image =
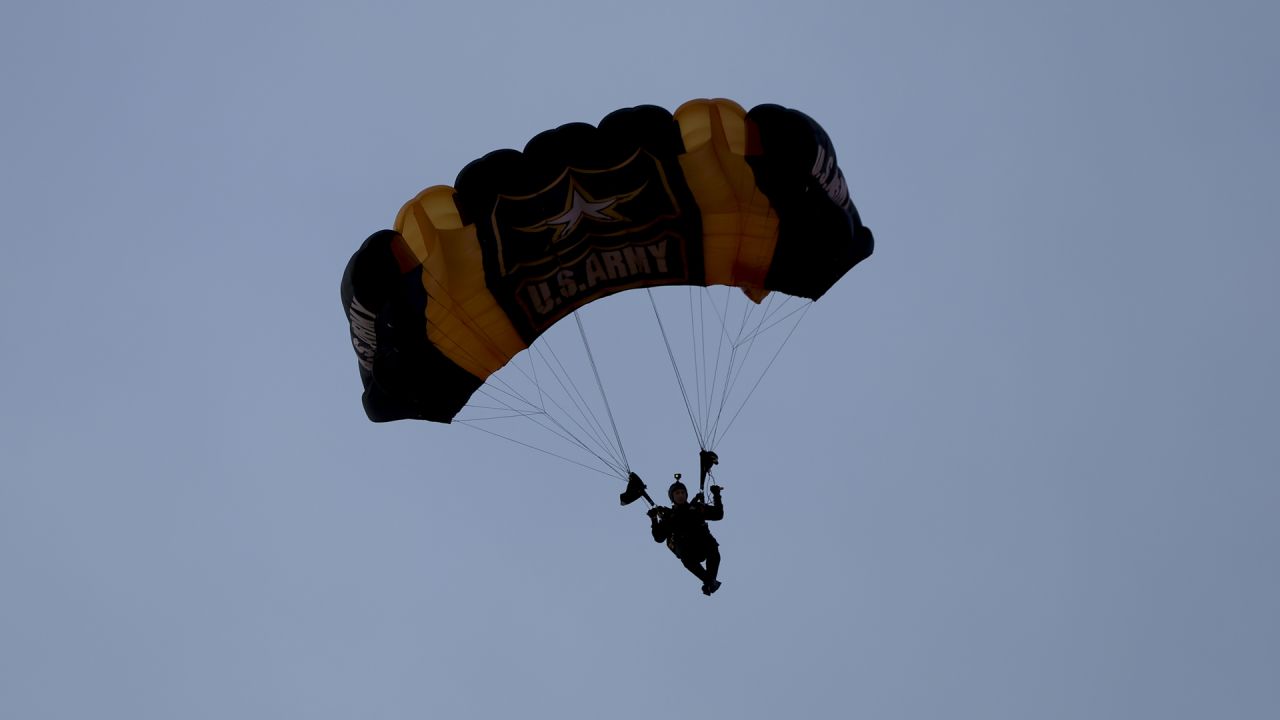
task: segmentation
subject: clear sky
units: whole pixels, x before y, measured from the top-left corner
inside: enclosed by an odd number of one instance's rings
[[[14,720],[300,718],[814,718],[1075,720],[1280,717],[1280,338],[1276,209],[1280,200],[1280,10],[1271,2],[509,2],[126,2],[8,2],[0,13],[0,314],[0,716]],[[617,507],[621,483],[459,426],[367,422],[337,286],[348,255],[423,186],[450,182],[467,161],[567,121],[595,121],[616,107],[718,96],[802,108],[830,132],[859,210],[878,238],[876,253],[815,304],[722,445],[724,588],[711,599],[649,534],[641,507]],[[693,472],[696,447],[680,404],[620,416],[633,466],[660,488],[672,471]],[[671,392],[670,367],[614,351],[601,371]],[[603,324],[599,346],[661,342]]]

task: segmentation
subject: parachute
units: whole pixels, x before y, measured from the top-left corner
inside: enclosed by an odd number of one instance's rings
[[[684,104],[673,113],[649,104],[608,113],[596,126],[575,122],[536,135],[522,151],[497,150],[465,166],[452,186],[429,186],[401,208],[393,228],[373,233],[353,255],[342,278],[341,295],[364,389],[363,406],[370,421],[413,419],[453,423],[487,382],[564,318],[574,314],[589,356],[591,351],[578,311],[598,300],[624,291],[647,290],[675,368],[675,356],[653,292],[665,287],[732,288],[753,307],[778,294],[814,302],[825,294],[846,272],[873,252],[873,233],[860,222],[829,137],[815,121],[799,111],[765,103],[747,111],[728,99],[699,99]],[[501,398],[501,409],[534,419],[549,408],[540,388],[533,398]],[[563,420],[555,423],[577,444],[580,436],[607,437],[602,424],[584,419],[576,430]],[[780,316],[765,314],[728,343],[752,342]],[[685,400],[703,449],[714,443],[708,421],[694,421],[692,404],[712,406],[710,399],[692,400]],[[730,324],[727,302],[707,297],[724,327]],[[545,375],[561,376],[562,364],[543,355]],[[617,474],[626,477],[625,452],[616,464],[597,454]],[[696,373],[708,374],[709,358]]]

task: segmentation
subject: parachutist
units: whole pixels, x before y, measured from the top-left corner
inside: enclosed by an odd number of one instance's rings
[[[718,485],[711,485],[712,505],[706,505],[700,492],[693,502],[688,501],[688,491],[678,477],[669,488],[668,494],[672,507],[657,506],[648,511],[651,522],[651,533],[655,542],[664,542],[688,570],[702,581],[702,592],[707,595],[714,593],[721,585],[717,578],[720,561],[719,545],[710,531],[706,521],[723,520],[724,510],[721,496],[722,488]],[[703,452],[703,464],[708,467],[706,457],[709,453]]]

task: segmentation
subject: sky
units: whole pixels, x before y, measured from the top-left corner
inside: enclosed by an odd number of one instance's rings
[[[1280,715],[1280,380],[1275,210],[1280,192],[1280,9],[1268,2],[670,2],[122,2],[7,3],[0,13],[0,318],[0,717],[22,720],[218,718],[773,717],[924,719],[1274,718]],[[642,506],[618,507],[620,482],[458,425],[368,422],[337,286],[348,256],[424,186],[449,183],[466,162],[555,126],[646,102],[672,109],[699,96],[799,107],[826,128],[877,251],[811,308],[718,450],[724,494],[722,589],[711,598],[648,533]],[[695,473],[696,450],[682,405],[643,402],[672,391],[658,336],[611,322],[606,307],[592,335],[604,375],[623,379],[616,411],[632,466],[660,490],[671,472]]]

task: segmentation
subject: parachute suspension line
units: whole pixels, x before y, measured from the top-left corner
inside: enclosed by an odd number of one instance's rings
[[[716,375],[711,373],[707,353],[706,301],[707,290],[704,286],[698,294],[698,303],[695,322],[693,318],[694,312],[691,302],[691,326],[694,331],[694,339],[690,350],[694,359],[693,368],[695,379],[699,382],[700,390],[697,402],[698,435],[701,449],[706,450],[712,449],[704,445],[709,437],[707,420],[715,398]]]
[[[727,286],[725,296],[725,313],[722,313],[708,290],[704,293],[708,298],[710,304],[719,322],[720,331],[717,335],[716,352],[716,360],[712,376],[712,385],[709,397],[714,398],[720,374],[719,370],[725,344],[733,345],[728,339],[727,324],[724,318],[728,308],[733,289]],[[705,417],[708,427],[712,401],[709,400]],[[704,433],[709,435],[709,426]],[[709,447],[708,450],[714,450],[714,447]]]
[[[497,342],[485,332],[483,328],[456,298],[446,289],[443,296],[448,302],[443,302],[439,296],[427,291],[427,296],[446,312],[459,319],[464,327],[471,331],[495,356],[502,357],[502,352]],[[500,385],[506,388],[506,393],[533,408],[540,408],[545,414],[545,407],[526,398],[514,387],[501,378],[491,374],[485,382],[491,382],[495,387]],[[485,360],[466,350],[464,345],[455,340],[437,323],[428,318],[426,323],[473,361],[482,367],[487,365]],[[424,264],[423,269],[441,288],[446,287],[434,273]],[[513,363],[519,372],[529,377],[518,364]]]
[[[483,387],[477,391],[505,408],[490,408],[469,404],[470,407],[500,411],[504,409],[513,414],[506,416],[492,416],[479,418],[456,419],[455,422],[468,425],[519,444],[526,444],[479,427],[476,423],[483,421],[489,421],[507,418],[524,418],[551,434],[556,436],[571,444],[575,444],[594,456],[607,467],[613,467],[611,463],[580,441],[560,425],[554,418],[542,410],[526,411],[519,410],[495,395],[491,390],[501,390],[496,387],[487,389]],[[539,415],[557,427],[549,427],[538,418]],[[614,472],[621,474],[615,467]]]
[[[804,317],[812,306],[812,301],[804,306],[798,318],[774,354],[738,409],[731,418],[729,423],[719,437],[721,440],[726,435],[738,416],[745,407],[747,403],[766,374],[800,324]]]
[[[517,417],[524,417],[539,427],[569,443],[577,446],[593,456],[617,475],[625,477],[626,473],[618,468],[616,459],[605,458],[598,452],[589,446],[567,429],[554,417],[544,411],[539,411],[535,413],[522,413],[511,408],[513,412],[518,413]],[[469,418],[467,419],[454,419],[456,423],[465,424],[501,438],[506,439],[521,445],[532,447],[525,443],[478,426],[478,421],[498,419],[496,418]],[[496,398],[482,387],[478,392],[502,404],[507,405],[501,400]],[[546,419],[553,427],[547,425],[539,420],[539,415]],[[544,453],[558,457],[563,457],[541,449]]]
[[[540,408],[544,417],[560,431],[558,432],[531,418],[537,425],[566,441],[579,447],[593,456],[602,463],[613,470],[619,477],[626,477],[626,472],[619,468],[623,464],[611,450],[609,444],[603,440],[601,436],[594,435],[589,428],[585,427],[575,419],[573,414],[553,397],[543,393],[543,384],[513,363],[521,373],[535,385],[541,400],[550,400],[560,413],[582,433],[582,437],[570,430],[554,415],[549,412],[545,406],[545,401]],[[534,346],[533,350],[540,356],[560,384],[566,395],[585,420],[589,417],[594,420],[593,415],[579,407],[560,376],[555,373],[555,369],[546,359],[539,346]],[[593,441],[602,452],[610,457],[604,458],[601,453],[589,446],[583,441],[584,437]],[[528,353],[530,357],[531,371],[536,374],[536,363],[534,359],[534,353]],[[569,382],[573,383],[570,377]]]
[[[703,376],[699,369],[698,340],[698,322],[701,316],[695,316],[693,298],[694,289],[692,285],[688,288],[691,341],[690,349],[693,360],[693,375],[696,393],[697,417],[703,417]],[[705,361],[702,365],[705,371]],[[701,311],[701,303],[698,307]]]
[[[699,294],[699,319],[701,340],[699,351],[702,361],[703,383],[708,389],[705,406],[699,408],[702,425],[701,431],[703,438],[709,438],[707,422],[710,413],[710,409],[714,401],[715,373],[709,373],[709,364],[707,358],[706,300],[708,293],[705,288]],[[718,368],[720,336],[717,332],[717,372]],[[709,450],[713,449],[708,447],[702,449]]]
[[[478,392],[504,406],[518,417],[526,418],[542,429],[583,450],[594,457],[620,477],[625,478],[628,471],[619,468],[618,458],[607,459],[585,443],[546,410],[545,403],[534,403],[501,377],[490,375],[486,382],[495,391],[500,392],[538,411],[533,413],[521,411],[481,388]],[[449,302],[442,302],[436,298],[439,307],[457,318],[496,355],[502,355],[498,345],[452,295],[446,291],[445,296]],[[479,419],[458,419],[454,421],[469,426],[495,436],[606,474],[602,471],[510,437],[482,428],[475,424]],[[428,320],[428,324],[473,361],[483,366],[485,362],[468,351],[437,323]],[[510,364],[536,387],[541,398],[542,385],[516,362]],[[584,433],[588,431],[580,425],[562,405],[550,398],[553,404]],[[597,438],[592,438],[609,456],[614,454],[608,451],[609,444]],[[538,420],[539,414],[559,430],[552,428]],[[424,267],[425,271],[434,279],[435,275]],[[429,291],[428,297],[435,297]],[[484,418],[490,420],[498,418]]]
[[[601,380],[597,365],[590,347],[581,318],[578,312],[574,311],[574,316],[591,366],[616,440],[618,449],[622,457],[624,468],[629,472],[630,468],[619,432]]]
[[[625,478],[627,473],[620,467],[622,463],[610,450],[608,444],[580,424],[568,410],[555,399],[542,393],[542,384],[513,362],[514,367],[535,385],[542,401],[539,405],[534,403],[500,377],[490,376],[488,383],[477,390],[477,394],[483,395],[503,406],[516,417],[523,417],[545,431],[569,444],[574,445],[593,456],[617,476]],[[486,432],[495,436],[586,467],[590,467],[557,454],[478,426],[479,421],[501,419],[497,417],[459,419],[455,421]],[[553,414],[548,411],[545,404],[548,398],[563,416],[588,438],[593,441],[604,454],[584,442],[580,436],[569,429]],[[533,411],[522,411],[496,395],[500,393],[531,407]],[[531,372],[536,373],[536,366],[530,354]],[[468,407],[477,408],[474,404],[468,403]],[[604,472],[596,468],[591,468],[597,472]]]
[[[521,441],[492,431],[482,427],[469,420],[455,421],[462,425],[511,442],[525,447],[557,458],[600,474],[612,477],[610,473],[563,456]]]
[[[625,477],[626,473],[619,469],[617,460],[604,457],[567,428],[553,415],[542,408],[535,407],[534,411],[521,411],[495,395],[493,391],[507,393],[498,387],[482,387],[476,392],[504,406],[514,414],[508,417],[523,417],[550,434],[570,444],[575,445],[594,457],[620,477]],[[479,421],[502,419],[499,417],[455,419],[455,423],[466,424],[504,439],[527,446],[528,444],[478,426]],[[577,424],[567,411],[560,408],[568,420]],[[562,457],[548,451],[542,450],[546,454]],[[467,403],[470,408],[484,407]],[[529,402],[517,395],[515,396],[523,402]]]
[[[535,388],[538,394],[538,405],[545,412],[546,399],[542,389],[541,383],[538,377],[537,368],[537,364],[532,353],[525,353],[529,367],[529,371]]]
[[[742,375],[746,366],[747,359],[753,347],[756,333],[769,315],[769,311],[773,304],[777,294],[771,293],[761,313],[761,317],[742,355],[741,361],[736,370],[730,369],[721,403],[712,426],[711,434],[714,438],[733,389]],[[748,307],[734,343],[734,353],[730,356],[735,358],[737,349],[743,345],[744,338],[749,316],[754,312],[755,307]],[[756,383],[764,377],[762,372]]]
[[[765,320],[769,323],[742,340],[749,340],[756,336],[761,335],[780,324],[788,318],[798,313],[803,311],[808,307],[808,303],[802,303],[784,314],[782,311],[790,302],[794,298],[788,297],[788,299]]]
[[[747,324],[758,303],[750,302],[745,305],[736,335],[731,338],[730,333],[730,325],[731,295],[726,294],[724,309],[722,314],[719,308],[715,308],[722,327],[721,338],[724,344],[728,346],[730,352],[723,377],[726,384],[721,389],[721,406],[731,384],[731,380],[739,366],[738,352],[742,345],[743,331]],[[771,301],[774,295],[770,294]]]
[[[545,412],[544,408],[524,397],[518,390],[502,379],[491,375],[492,389],[508,396],[514,400],[527,405],[532,408]],[[429,325],[445,339],[452,343],[469,358],[479,364],[483,361],[468,351],[437,324],[428,320]],[[488,394],[491,399],[506,405],[510,410],[516,410],[506,403]],[[488,340],[487,336],[477,333],[482,338]]]
[[[607,450],[608,444],[604,439],[603,434],[598,434],[595,429],[598,423],[593,423],[594,415],[580,403],[575,395],[576,390],[571,377],[566,377],[557,372],[555,367],[547,359],[542,346],[535,344],[530,346],[528,353],[532,361],[536,358],[540,358],[547,367],[552,377],[558,384],[566,397],[583,421],[589,424],[585,426],[577,421],[572,413],[552,397],[545,393],[541,383],[537,382],[537,389],[541,396],[551,400],[556,407],[561,410],[570,422],[603,449]],[[547,346],[548,349],[559,365],[559,359],[555,355],[554,350]],[[617,458],[610,452],[611,457]]]
[[[626,461],[619,456],[613,447],[606,439],[607,435],[595,414],[591,411],[590,406],[554,350],[546,342],[546,351],[550,353],[560,371],[547,360],[541,346],[536,346],[536,351],[551,372],[568,398],[584,421],[593,427],[584,427],[573,418],[563,407],[556,403],[566,415],[571,422],[590,437],[605,452],[615,461],[610,465],[616,467],[626,467]],[[621,476],[626,477],[626,471],[620,471]]]
[[[667,334],[651,289],[646,287],[647,292],[667,350],[688,415],[700,448],[706,448],[704,438],[699,428],[692,408],[689,401],[689,397]]]
[[[538,404],[532,402],[523,396],[518,390],[502,379],[491,376],[493,389],[502,393],[521,403],[525,404],[534,409],[541,409]],[[452,343],[464,354],[469,358],[479,364],[483,364],[482,360],[467,350],[436,323],[428,319],[428,325],[433,328],[445,339]],[[482,335],[478,336],[487,339]]]
[[[555,368],[548,362],[541,346],[537,346],[537,352],[554,376],[560,382],[561,388],[573,403],[585,421],[589,422],[594,428],[593,438],[602,448],[606,448],[619,464],[623,464],[623,460],[613,453],[611,445],[606,441],[607,434],[595,413],[591,411],[590,405],[557,354],[548,341],[545,345],[547,351],[556,362]]]
[[[737,359],[740,344],[737,340],[728,338],[728,319],[729,309],[728,298],[726,298],[725,316],[721,317],[723,338],[729,342],[730,352],[724,378],[724,384],[721,390],[719,409],[715,422],[710,421],[710,409],[708,415],[709,426],[707,434],[714,442],[715,436],[714,431],[729,395],[735,371],[735,363]],[[741,337],[749,315],[753,311],[754,303],[747,305],[744,309],[741,322],[736,337]]]
[[[736,385],[745,370],[747,360],[754,346],[754,338],[768,316],[778,294],[771,293],[761,309],[759,321],[755,320],[755,313],[759,306],[749,307],[743,317],[741,325],[733,342],[735,349],[744,348],[738,366],[731,375],[726,392],[726,396],[722,399],[721,414],[732,387]],[[748,326],[755,321],[754,329],[748,332]]]

